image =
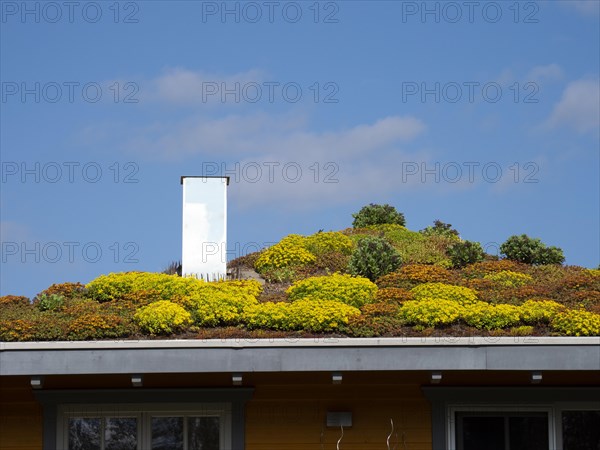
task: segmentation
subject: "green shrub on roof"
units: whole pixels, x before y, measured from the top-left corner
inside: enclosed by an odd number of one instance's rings
[[[373,236],[367,236],[359,241],[355,250],[353,251],[349,262],[348,269],[351,274],[365,277],[373,281],[377,280],[378,278],[396,270],[401,265],[401,256],[393,246],[386,240],[382,238]]]
[[[395,207],[387,204],[380,205],[371,203],[352,215],[354,219],[352,224],[354,228],[363,228],[371,225],[392,224],[403,226],[405,225],[405,219],[403,214],[397,211]]]
[[[452,263],[450,259],[447,255],[447,250],[452,244],[456,242],[456,238],[436,234],[428,236],[421,233],[412,231],[400,225],[388,224],[369,226],[368,229],[372,232],[377,232],[395,247],[400,254],[403,264],[435,264],[447,268],[451,267]]]

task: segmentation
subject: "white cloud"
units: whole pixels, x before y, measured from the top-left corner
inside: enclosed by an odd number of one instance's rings
[[[562,79],[564,75],[562,68],[556,63],[552,63],[547,65],[537,66],[530,70],[527,76],[527,81],[542,81],[546,80],[553,81]]]
[[[402,162],[427,160],[425,155],[407,151],[401,147],[416,138],[425,131],[425,123],[413,117],[390,116],[368,124],[361,124],[344,130],[324,132],[309,131],[304,117],[258,114],[245,116],[233,115],[217,119],[193,118],[169,128],[160,126],[153,129],[137,130],[138,138],[128,144],[130,150],[164,160],[187,161],[199,157],[203,160],[202,167],[221,168],[224,161],[232,179],[231,199],[241,205],[251,206],[276,202],[285,208],[312,207],[363,198],[372,198],[373,194],[408,188],[420,183],[420,176],[412,176],[402,181]],[[196,161],[196,168],[202,168]]]
[[[240,103],[243,95],[249,98],[254,98],[257,84],[263,90],[262,84],[266,77],[261,71],[251,70],[227,76],[200,71],[196,72],[182,68],[170,68],[161,76],[149,82],[147,91],[145,95],[150,99],[177,104],[201,104],[210,105],[227,103],[231,104]],[[236,102],[236,94],[239,98]]]
[[[600,121],[600,79],[583,79],[569,83],[563,93],[561,100],[556,104],[550,117],[546,122],[546,126],[550,128],[567,127],[574,129],[577,133],[597,132]]]
[[[288,157],[296,155],[313,156],[327,155],[346,158],[375,153],[387,146],[399,141],[411,140],[424,131],[425,126],[420,120],[410,117],[393,116],[379,120],[373,124],[360,125],[344,131],[317,133],[305,130],[305,118],[297,116],[272,116],[264,114],[253,115],[230,115],[223,118],[215,119],[196,117],[174,125],[158,125],[138,130],[138,137],[128,143],[127,148],[156,158],[175,159],[196,155],[218,155],[220,160],[232,157],[255,157],[266,154],[275,154]]]
[[[560,2],[563,6],[571,8],[575,10],[584,15],[588,15],[592,16],[594,15],[598,15],[600,11],[600,2],[597,0],[569,0]]]
[[[0,221],[0,240],[3,242],[19,242],[26,241],[30,240],[31,236],[29,227],[20,223],[12,221]]]
[[[499,74],[494,77],[493,76],[493,81],[500,84],[501,85],[507,85],[512,84],[512,83],[515,78],[515,76],[510,68],[504,68]]]

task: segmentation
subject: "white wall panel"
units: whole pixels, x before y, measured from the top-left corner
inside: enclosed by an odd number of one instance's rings
[[[196,277],[211,280],[226,278],[226,240],[227,218],[227,177],[182,177],[183,191],[183,219],[182,242],[182,275]]]

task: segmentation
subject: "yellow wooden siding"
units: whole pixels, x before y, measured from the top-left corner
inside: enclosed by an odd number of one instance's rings
[[[34,398],[28,377],[0,377],[0,450],[42,450],[42,411],[41,407]]]
[[[244,386],[255,388],[252,399],[246,404],[246,450],[334,450],[341,433],[338,428],[325,428],[327,411],[351,411],[353,416],[353,427],[345,430],[340,446],[341,450],[363,450],[386,449],[386,439],[391,430],[390,419],[394,421],[394,432],[390,441],[390,448],[417,450],[431,450],[431,417],[430,404],[422,394],[421,385],[429,386],[429,372],[343,373],[342,385],[334,385],[331,381],[331,373],[315,372],[311,373],[244,373]],[[27,377],[0,377],[0,450],[42,450],[42,411],[35,399]],[[147,374],[144,379],[144,388],[231,388],[231,374]],[[467,386],[531,386],[528,372],[486,372],[484,377],[481,373],[465,372],[444,372],[442,385]],[[44,389],[98,389],[131,388],[130,376],[125,375],[46,376]],[[544,383],[553,386],[597,386],[598,372],[579,373],[544,372]]]
[[[330,385],[263,385],[257,387],[253,399],[246,406],[246,450],[308,450],[335,449],[342,432],[340,428],[325,428],[327,411],[352,411],[352,428],[345,428],[340,448],[350,450],[371,450],[375,448],[386,448],[386,440],[392,429],[390,419],[394,421],[394,432],[390,440],[390,447],[403,448],[403,444],[413,450],[431,450],[431,434],[430,405],[421,393],[419,385],[368,385],[364,384]]]

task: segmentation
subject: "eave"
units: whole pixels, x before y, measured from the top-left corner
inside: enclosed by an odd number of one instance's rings
[[[151,373],[284,372],[333,371],[521,371],[537,370],[570,371],[600,371],[600,337],[424,337],[420,338],[354,338],[282,339],[172,340],[49,342],[0,343],[0,376],[17,375],[55,375]]]

